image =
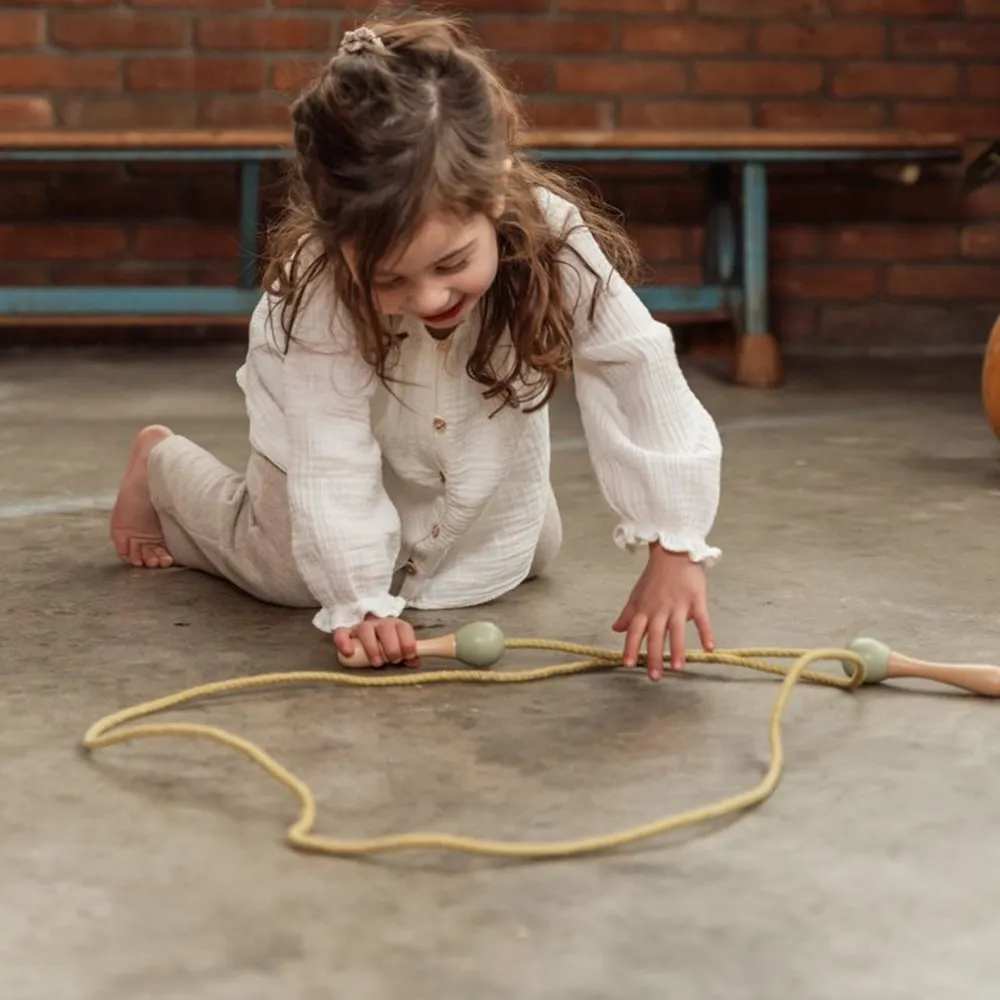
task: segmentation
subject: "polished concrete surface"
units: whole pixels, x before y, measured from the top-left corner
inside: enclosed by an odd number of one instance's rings
[[[0,731],[0,995],[7,1000],[312,1000],[318,998],[661,1000],[995,998],[1000,930],[999,704],[919,683],[848,693],[805,686],[793,696],[786,729],[787,773],[772,800],[735,820],[686,831],[608,855],[559,862],[509,863],[420,851],[361,861],[296,854],[281,839],[297,808],[291,796],[243,758],[211,744],[154,739],[85,756],[77,748],[87,726],[115,709],[213,679],[285,669],[329,667],[332,655],[307,614],[261,605],[220,582],[186,571],[140,571],[119,566],[105,532],[108,509],[133,432],[147,422],[166,422],[237,464],[246,456],[244,415],[233,377],[240,350],[27,353],[0,357],[0,675],[4,721]],[[923,369],[831,367],[795,370],[780,392],[738,390],[694,367],[689,376],[721,424],[726,448],[724,499],[715,538],[726,554],[711,575],[711,607],[719,646],[843,644],[865,633],[927,658],[999,659],[1000,448],[981,414],[975,365],[931,362]],[[511,688],[440,686],[387,691],[299,688],[219,700],[172,716],[224,726],[251,737],[311,783],[320,803],[320,831],[350,837],[425,828],[503,838],[555,839],[614,830],[751,787],[767,767],[765,728],[778,683],[761,675],[695,668],[654,686],[637,673],[600,674]],[[566,521],[566,548],[554,573],[487,609],[417,618],[429,633],[489,615],[510,633],[618,645],[610,629],[642,564],[612,547],[610,516],[594,485],[570,392],[554,403],[554,478]]]

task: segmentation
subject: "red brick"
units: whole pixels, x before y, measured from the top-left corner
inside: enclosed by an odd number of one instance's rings
[[[48,98],[25,96],[0,96],[0,128],[27,128],[51,126],[54,122],[52,105]]]
[[[724,54],[745,52],[749,44],[749,30],[746,25],[716,24],[705,22],[651,22],[639,20],[623,22],[621,46],[624,52],[634,53],[699,54]]]
[[[822,87],[824,76],[822,64],[812,62],[728,61],[697,62],[694,67],[695,90],[703,94],[754,96],[787,95],[817,92]]]
[[[1000,51],[1000,25],[964,23],[965,24],[909,25],[898,28],[893,34],[893,52],[904,55],[967,56],[975,57],[994,58]]]
[[[682,92],[686,86],[686,68],[676,62],[656,61],[579,60],[560,60],[556,65],[556,89],[568,93],[641,93],[654,95]]]
[[[904,16],[935,17],[956,15],[960,14],[962,0],[831,0],[835,14],[889,16]]]
[[[511,18],[485,18],[476,22],[477,36],[485,47],[496,50],[514,52],[533,52],[553,55],[583,53],[598,53],[610,51],[613,46],[614,36],[612,24],[606,21],[529,21]]]
[[[912,223],[952,225],[961,212],[972,217],[974,196],[962,197],[957,174],[938,173],[929,169],[926,177],[919,184],[907,185],[873,175],[870,167],[859,166],[831,172],[815,167],[783,171],[782,181],[771,185],[770,211],[775,224],[786,222],[835,226],[850,224],[869,224],[876,220],[892,223],[905,219]],[[983,211],[983,202],[976,210]]]
[[[972,98],[985,100],[996,99],[1000,96],[1000,65],[992,64],[988,65],[969,66],[965,68],[966,82],[966,93]]]
[[[188,284],[188,268],[181,266],[167,266],[162,263],[153,263],[133,261],[123,261],[112,264],[71,262],[53,264],[51,268],[51,281],[56,286],[93,285],[117,287],[133,285],[158,286]]]
[[[774,260],[783,261],[817,257],[822,250],[824,244],[822,231],[815,227],[795,226],[778,226],[770,228],[770,253]]]
[[[797,299],[851,300],[869,298],[877,292],[879,283],[879,272],[877,268],[813,264],[789,264],[776,267],[774,271],[774,289],[777,294]]]
[[[178,178],[178,163],[167,161],[151,161],[149,162],[132,162],[128,169],[129,176],[138,179],[158,179],[161,183],[164,177]],[[196,183],[202,183],[207,180],[218,181],[221,176],[231,182],[233,175],[232,163],[204,163],[184,165],[183,170],[189,180]]]
[[[66,217],[74,219],[119,218],[123,216],[168,217],[181,215],[192,207],[185,184],[165,183],[162,178],[129,179],[124,176],[122,167],[107,167],[97,175],[82,175],[77,173],[65,178],[58,178],[48,189],[48,211],[52,217]],[[175,164],[174,175],[176,180],[180,168]]]
[[[702,276],[700,266],[696,264],[662,263],[647,264],[648,281],[655,283],[685,286],[696,286],[700,284]]]
[[[958,93],[959,71],[953,63],[860,62],[840,65],[834,69],[831,84],[831,93],[837,97],[907,96],[912,97],[945,98],[954,96]]]
[[[680,227],[641,225],[629,226],[629,234],[636,243],[643,258],[649,262],[676,261],[685,260],[690,254],[690,242],[688,230]]]
[[[230,224],[237,216],[239,200],[239,192],[237,186],[232,183],[232,173],[220,178],[198,184],[192,193],[193,201],[191,216],[203,222],[215,221]]]
[[[700,261],[704,258],[705,244],[705,231],[703,225],[689,226],[691,251],[690,255]]]
[[[18,218],[26,218],[41,216],[45,211],[47,200],[47,185],[45,179],[30,179],[8,178],[0,181],[0,218],[7,220]]]
[[[82,12],[52,11],[49,16],[49,34],[52,44],[67,49],[168,49],[185,46],[188,38],[188,19],[163,14],[109,11],[86,11]]]
[[[290,125],[290,110],[286,101],[260,97],[237,97],[226,95],[216,95],[202,100],[198,115],[198,124],[211,127],[227,127],[286,126]]]
[[[1000,223],[987,223],[966,226],[963,230],[961,236],[961,251],[964,256],[980,258],[1000,259]]]
[[[272,63],[270,77],[270,85],[271,89],[284,92],[297,93],[322,72],[326,63],[326,59],[290,59],[288,60],[276,60]]]
[[[349,16],[343,13],[338,19],[337,44],[347,32],[369,23],[369,18],[357,16]]]
[[[140,8],[155,8],[196,9],[200,11],[206,9],[235,9],[240,10],[265,8],[268,0],[129,0],[130,6]]]
[[[63,108],[63,123],[69,128],[119,128],[123,127],[148,128],[178,128],[191,127],[196,124],[196,112],[192,100],[171,96],[139,100],[126,97],[106,99],[69,97]]]
[[[186,225],[142,226],[135,235],[133,250],[136,257],[148,260],[177,261],[199,261],[235,258],[238,251],[238,240],[234,227]]]
[[[756,30],[756,51],[770,55],[845,56],[880,55],[886,50],[886,27],[881,24],[864,22],[857,23],[814,22],[810,23],[783,22],[759,24]]]
[[[255,91],[263,87],[265,80],[265,65],[262,59],[247,57],[231,57],[169,58],[130,59],[127,65],[127,77],[129,88],[138,91]]]
[[[626,128],[661,128],[665,129],[716,128],[739,128],[751,125],[752,113],[749,104],[732,101],[647,101],[635,100],[623,102],[621,112],[621,125]]]
[[[28,11],[0,11],[0,48],[9,49],[14,48],[31,47],[41,44],[44,38],[44,30],[45,22],[43,13]]]
[[[608,101],[586,102],[575,101],[567,102],[541,99],[525,101],[525,108],[530,126],[538,129],[555,128],[611,128],[614,124],[614,105]]]
[[[549,0],[437,0],[434,7],[447,13],[456,13],[462,17],[474,12],[515,14],[548,13],[550,6]],[[358,10],[354,7],[349,9]]]
[[[817,308],[814,304],[784,300],[779,300],[774,303],[772,324],[773,332],[779,336],[783,345],[787,347],[796,344],[814,341],[817,324]]]
[[[634,181],[623,188],[616,202],[632,226],[640,223],[692,227],[698,227],[704,223],[706,203],[704,184],[689,173],[681,179],[668,175],[646,183]],[[692,235],[693,252],[697,252],[697,237]]]
[[[902,260],[926,260],[954,258],[958,254],[959,246],[958,234],[954,226],[918,226],[901,224],[839,227],[830,234],[829,253],[832,258],[866,261],[892,262]]]
[[[233,262],[223,262],[221,263],[206,263],[193,266],[187,269],[188,279],[192,286],[206,286],[231,285],[233,280]],[[235,337],[239,341],[239,326],[234,328]]]
[[[896,104],[894,111],[894,123],[900,127],[907,128],[949,131],[953,130],[971,137],[994,137],[1000,128],[1000,102],[988,104],[922,103],[904,103]]]
[[[798,102],[764,102],[759,105],[756,125],[767,128],[792,129],[810,128],[827,129],[856,129],[873,128],[886,124],[886,109],[882,103],[808,101]]]
[[[961,206],[956,206],[956,210],[960,207],[967,219],[992,219],[1000,214],[1000,184],[993,184],[981,187],[967,195],[961,197]],[[976,149],[977,153],[981,151],[981,147]]]
[[[523,94],[544,92],[552,89],[552,65],[549,61],[540,59],[511,59],[500,62],[498,68],[502,77],[507,85]]]
[[[121,256],[127,251],[126,233],[118,226],[84,225],[68,225],[61,223],[53,225],[0,225],[0,258],[10,260],[33,261],[81,259],[104,259]]]
[[[577,13],[586,12],[605,12],[611,14],[681,14],[688,10],[688,0],[558,0],[558,9]]]
[[[979,303],[950,303],[947,308],[940,305],[905,303],[897,301],[877,301],[846,306],[828,306],[823,308],[818,338],[827,343],[843,344],[868,350],[874,342],[882,341],[917,350],[937,346],[951,350],[961,343],[980,350],[995,312]]]
[[[239,49],[288,51],[295,50],[329,50],[332,40],[332,25],[329,18],[287,17],[232,17],[199,18],[195,24],[195,43],[201,49]]]
[[[998,293],[997,270],[996,265],[927,265],[901,264],[890,267],[887,279],[887,290],[891,296],[901,298],[926,299],[974,299],[995,302]]]
[[[742,18],[748,18],[752,9],[752,17],[759,19],[775,16],[788,16],[797,18],[812,15],[823,15],[829,13],[828,0],[753,0],[751,7],[750,0],[696,0],[696,9],[699,14]]]
[[[50,285],[50,266],[44,263],[24,264],[0,264],[0,286],[25,286],[40,287]],[[8,343],[12,331],[8,328],[4,332],[4,341]]]
[[[94,7],[105,7],[119,4],[119,0],[62,0],[59,6]],[[7,0],[4,6],[36,7],[50,8],[57,5],[56,0]]]
[[[119,59],[100,57],[96,58],[14,54],[0,57],[0,90],[115,90],[120,88],[121,76]]]

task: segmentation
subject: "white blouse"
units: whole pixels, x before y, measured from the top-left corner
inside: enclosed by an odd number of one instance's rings
[[[294,557],[303,579],[321,606],[313,621],[323,632],[359,623],[367,613],[396,617],[405,609],[443,609],[479,605],[508,592],[526,579],[551,496],[548,409],[529,414],[496,405],[463,371],[477,332],[475,310],[444,343],[437,342],[416,322],[403,322],[406,334],[388,391],[356,350],[352,326],[329,281],[316,281],[298,315],[292,344],[285,354],[276,301],[265,294],[251,318],[248,356],[236,377],[245,394],[252,446],[287,473]],[[587,315],[594,279],[567,251],[563,283],[576,308],[573,380],[591,460],[605,500],[620,519],[614,533],[615,544],[628,551],[653,540],[711,566],[721,553],[706,541],[718,509],[722,446],[715,423],[688,385],[678,365],[671,330],[653,318],[623,278],[613,270],[572,204],[545,190],[538,194],[553,227],[578,226],[569,242],[610,285],[602,295],[592,324]]]

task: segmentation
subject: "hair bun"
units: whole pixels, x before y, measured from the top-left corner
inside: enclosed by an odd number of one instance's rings
[[[344,34],[338,49],[338,54],[361,55],[374,50],[385,49],[384,41],[371,29],[365,25],[356,29],[348,31]]]

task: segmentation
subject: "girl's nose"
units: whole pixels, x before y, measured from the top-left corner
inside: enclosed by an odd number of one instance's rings
[[[448,308],[451,296],[447,287],[433,283],[422,285],[416,290],[411,300],[413,311],[420,316],[427,317],[436,315]]]

